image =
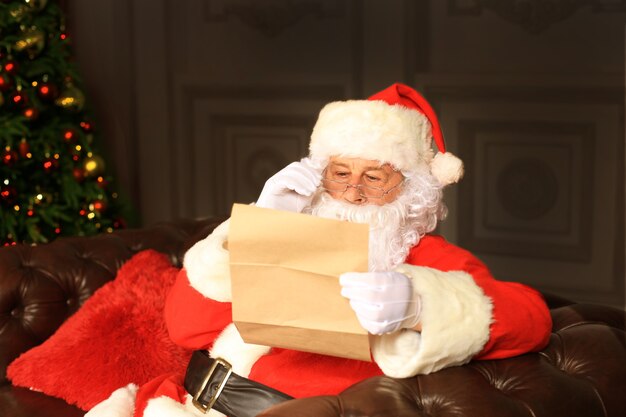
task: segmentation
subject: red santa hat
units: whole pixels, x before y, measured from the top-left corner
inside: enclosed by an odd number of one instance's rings
[[[393,165],[397,169],[403,171],[415,171],[425,166],[442,185],[446,185],[458,182],[463,174],[463,165],[461,160],[446,150],[442,132],[436,114],[425,98],[412,88],[403,84],[396,83],[364,100],[353,100],[333,102],[326,105],[321,111],[312,133],[309,149],[311,158],[328,158],[332,156],[340,156],[376,160]],[[433,138],[439,152],[435,155],[432,146]]]

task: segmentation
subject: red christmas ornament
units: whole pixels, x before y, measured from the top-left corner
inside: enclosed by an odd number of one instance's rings
[[[105,202],[101,200],[97,200],[93,202],[93,207],[95,211],[100,212],[101,212],[107,209],[105,208],[107,207]]]
[[[30,108],[26,108],[23,112],[24,117],[25,117],[29,120],[34,120],[39,116],[39,112],[36,108],[32,107],[28,107]]]
[[[83,121],[79,123],[84,132],[89,133],[93,130],[93,126],[91,122],[85,121]]]
[[[14,165],[18,158],[18,153],[13,150],[9,149],[5,149],[2,155],[2,162],[6,165],[10,167],[10,166]]]
[[[45,82],[38,85],[37,90],[37,94],[39,98],[45,101],[51,101],[55,100],[58,95],[59,91],[57,86],[51,83]]]
[[[14,186],[7,185],[3,185],[0,189],[0,201],[9,205],[13,203],[15,200],[17,196],[17,191]]]
[[[44,171],[48,172],[49,173],[57,169],[59,165],[59,161],[57,159],[53,158],[46,158],[44,161],[43,165]]]
[[[115,219],[113,223],[113,228],[118,229],[122,229],[126,228],[126,221],[122,218],[117,218],[119,219]]]
[[[96,180],[97,186],[102,189],[106,188],[108,184],[108,181],[101,176],[98,176]]]
[[[73,170],[73,175],[75,179],[77,182],[81,182],[83,181],[85,177],[85,170],[79,167],[75,167]]]
[[[22,139],[18,147],[20,156],[23,158],[26,158],[30,152],[30,146],[26,139]]]
[[[76,140],[77,134],[74,130],[70,129],[68,129],[63,132],[63,137],[65,141],[65,142],[70,143],[74,142]]]
[[[10,89],[12,85],[10,78],[7,75],[3,74],[0,73],[0,91],[6,91]]]
[[[31,208],[32,209],[28,209],[27,212],[26,211],[28,217],[33,217],[34,215],[35,214],[33,209]]]
[[[55,230],[54,230],[56,234],[60,234],[61,233],[61,229],[60,227],[56,227]]]
[[[9,74],[13,75],[16,74],[19,68],[19,67],[16,61],[10,60],[11,61],[7,61],[4,65],[4,71]]]
[[[11,96],[9,100],[14,106],[18,106],[19,107],[24,106],[27,102],[27,98],[25,94],[19,91],[17,92],[16,92]]]

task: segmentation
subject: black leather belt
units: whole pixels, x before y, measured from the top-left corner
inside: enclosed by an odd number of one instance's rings
[[[198,350],[193,353],[186,371],[184,387],[193,397],[193,404],[201,411],[205,413],[212,408],[230,417],[254,417],[272,405],[294,398],[265,385],[252,381],[233,372],[230,363],[220,358],[211,358],[206,350]]]

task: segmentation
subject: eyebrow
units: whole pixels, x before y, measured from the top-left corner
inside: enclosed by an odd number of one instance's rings
[[[379,170],[384,172],[384,169],[382,165],[378,166],[370,166],[364,167],[364,171],[366,171]],[[350,169],[349,165],[344,163],[338,162],[331,162],[331,164],[340,166],[345,168]]]

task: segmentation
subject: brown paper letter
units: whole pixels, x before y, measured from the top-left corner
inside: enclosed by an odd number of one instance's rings
[[[308,215],[235,204],[232,211],[229,234],[229,244],[233,305],[233,320],[245,342],[370,361],[368,334],[360,325],[348,301],[340,293],[339,275],[344,272],[366,272],[368,267],[368,237],[369,229],[367,225],[320,218]]]

